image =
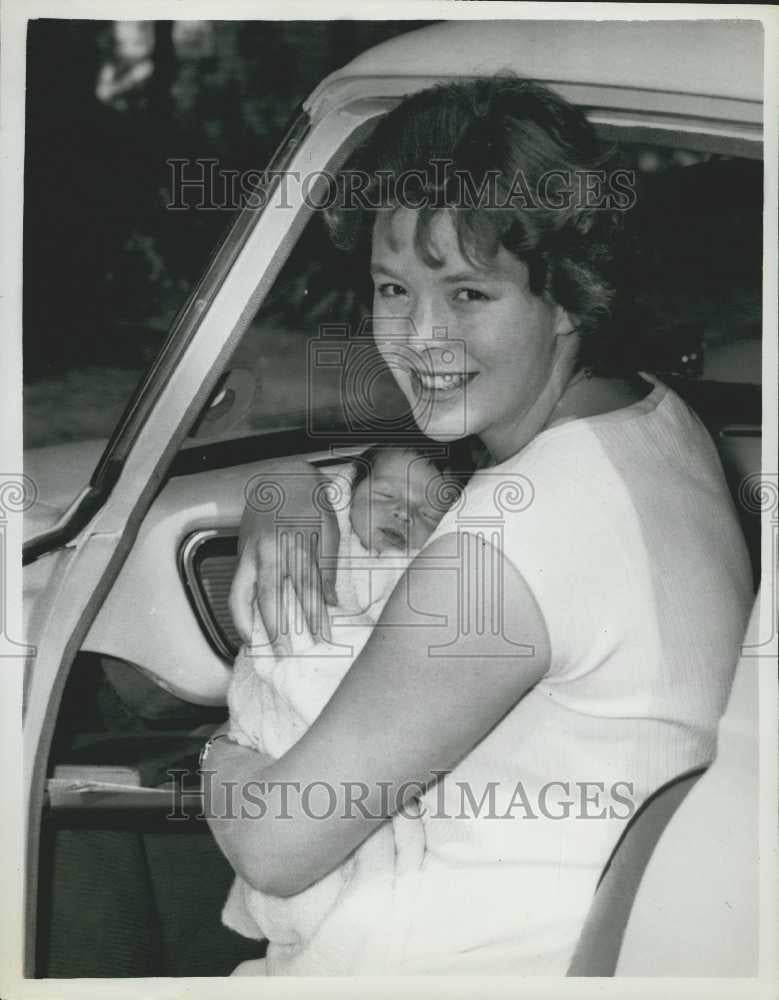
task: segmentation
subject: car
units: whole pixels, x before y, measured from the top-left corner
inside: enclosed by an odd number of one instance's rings
[[[257,948],[220,927],[219,911],[232,875],[203,823],[195,760],[206,734],[226,716],[225,695],[238,642],[227,605],[242,510],[260,478],[281,458],[301,455],[325,469],[369,445],[385,426],[407,427],[405,409],[366,334],[359,283],[326,248],[314,204],[327,180],[387,111],[406,95],[437,82],[509,71],[543,81],[584,109],[605,140],[619,142],[647,193],[633,225],[659,292],[641,305],[645,328],[663,328],[657,367],[700,414],[719,446],[750,547],[757,582],[760,575],[760,444],[761,438],[762,24],[758,21],[498,21],[444,22],[389,40],[324,79],[305,102],[277,149],[263,187],[252,190],[108,441],[30,452],[25,473],[40,484],[53,483],[27,512],[25,552],[25,641],[30,649],[25,676],[24,767],[26,825],[25,975],[43,977],[223,975]],[[71,479],[56,493],[57,471],[65,463]],[[728,257],[713,250],[716,234],[733,248]],[[691,295],[685,302],[677,296],[680,274]],[[312,179],[310,186],[289,182],[295,174]],[[707,280],[719,266],[725,283]]]

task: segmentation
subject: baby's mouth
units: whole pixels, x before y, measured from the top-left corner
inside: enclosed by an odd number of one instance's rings
[[[405,549],[407,546],[407,540],[405,534],[399,529],[383,526],[378,529],[390,548]]]

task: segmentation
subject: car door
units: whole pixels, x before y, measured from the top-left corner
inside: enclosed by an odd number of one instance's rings
[[[39,885],[43,820],[63,804],[62,788],[52,787],[64,696],[72,685],[74,665],[89,656],[104,658],[118,677],[127,668],[154,679],[155,688],[167,688],[174,699],[205,709],[194,721],[214,725],[207,707],[223,704],[234,640],[224,613],[224,593],[230,575],[223,567],[233,548],[247,484],[269,459],[301,452],[327,457],[337,419],[321,410],[324,421],[320,435],[306,426],[307,386],[299,345],[291,347],[284,371],[298,373],[296,395],[284,387],[277,407],[281,368],[269,372],[259,393],[256,380],[264,355],[250,349],[268,319],[257,313],[312,214],[299,184],[283,192],[272,174],[260,209],[252,202],[241,214],[182,313],[138,393],[131,402],[89,484],[59,523],[27,541],[25,582],[28,641],[37,648],[27,661],[24,723],[27,906],[25,935],[27,974],[41,974],[35,953],[37,901],[51,892],[51,884]],[[274,171],[288,170],[300,177],[315,170],[336,169],[366,126],[385,108],[374,101],[359,114],[335,110],[312,125],[305,114],[295,123],[270,168]],[[65,808],[124,807],[129,801],[127,787],[102,791],[93,784],[63,799]],[[150,803],[134,794],[135,808]],[[100,763],[113,763],[104,752]]]

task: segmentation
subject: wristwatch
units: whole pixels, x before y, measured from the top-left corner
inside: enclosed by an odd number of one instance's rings
[[[216,741],[223,738],[229,739],[229,735],[223,732],[221,733],[217,733],[211,736],[202,747],[198,759],[198,770],[203,771],[209,751]]]

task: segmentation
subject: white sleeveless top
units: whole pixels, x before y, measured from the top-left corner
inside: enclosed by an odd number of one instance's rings
[[[702,424],[679,397],[657,380],[647,377],[654,387],[644,399],[619,411],[551,425],[508,462],[476,473],[465,491],[463,503],[447,513],[430,540],[458,531],[483,532],[524,577],[544,617],[552,647],[550,671],[457,766],[423,797],[427,853],[420,873],[396,883],[390,925],[383,917],[373,973],[564,975],[602,869],[627,820],[649,794],[667,780],[714,757],[718,721],[726,703],[752,599],[748,556],[714,444]],[[372,914],[366,909],[341,916],[364,928]]]

